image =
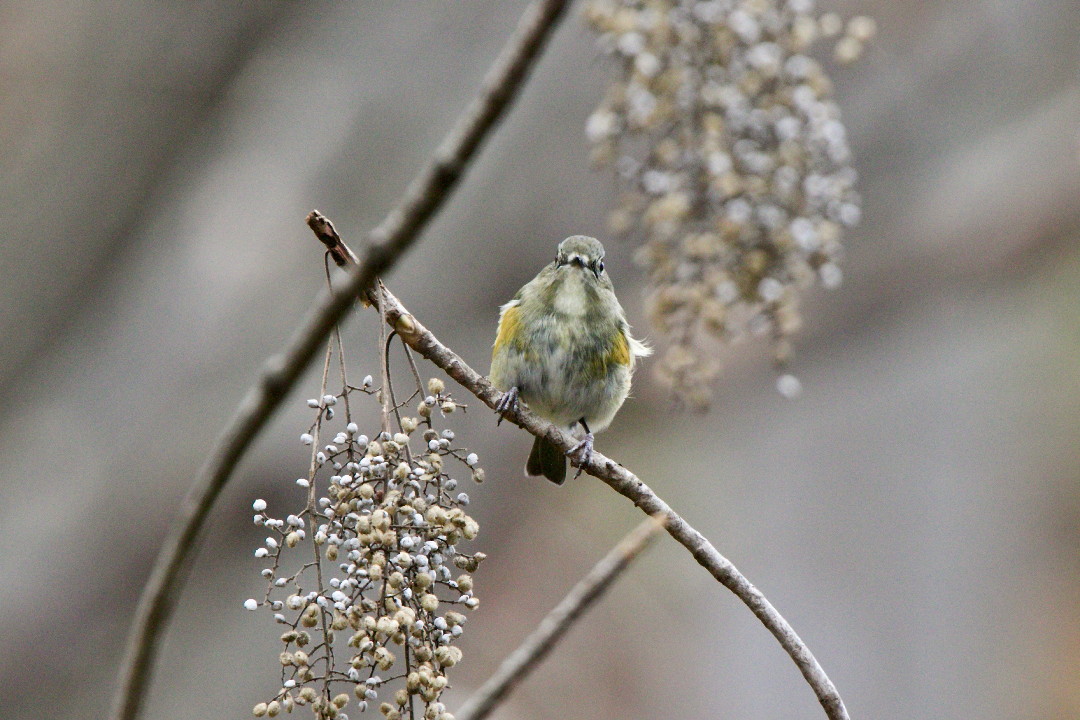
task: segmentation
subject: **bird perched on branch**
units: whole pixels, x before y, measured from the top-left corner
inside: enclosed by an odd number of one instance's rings
[[[593,433],[605,429],[628,396],[635,359],[649,355],[651,350],[630,335],[630,328],[604,268],[604,248],[597,239],[576,234],[560,242],[555,260],[521,288],[510,302],[501,307],[500,320],[492,357],[490,378],[495,387],[505,392],[495,410],[502,416],[516,411],[519,399],[541,417],[572,433],[579,428],[581,441],[568,454],[580,468],[588,462],[593,450]],[[528,476],[543,476],[560,485],[566,479],[566,460],[559,448],[539,436],[534,442],[525,470]]]

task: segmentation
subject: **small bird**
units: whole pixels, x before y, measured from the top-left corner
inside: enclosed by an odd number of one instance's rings
[[[635,359],[649,355],[652,350],[630,335],[630,328],[604,268],[604,248],[597,239],[577,234],[560,242],[555,260],[519,290],[512,300],[501,307],[498,331],[493,350],[490,378],[494,386],[505,393],[495,409],[500,416],[517,411],[519,398],[536,414],[572,433],[578,425],[584,434],[580,443],[567,453],[580,467],[588,462],[593,450],[593,433],[605,429],[628,396]],[[543,476],[560,485],[566,479],[566,460],[559,448],[539,436],[534,443],[524,471],[530,476]]]

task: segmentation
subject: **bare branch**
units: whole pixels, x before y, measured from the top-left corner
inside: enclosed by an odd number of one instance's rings
[[[795,663],[815,693],[830,720],[849,720],[849,715],[837,690],[807,646],[788,623],[757,588],[699,532],[680,516],[647,485],[629,470],[595,450],[583,470],[604,482],[649,515],[664,514],[667,518],[666,529],[712,576],[742,600],[776,638]],[[441,342],[409,312],[389,290],[382,286],[385,319],[406,343],[493,409],[503,394]],[[544,438],[567,452],[577,445],[576,439],[526,409],[520,409],[516,417],[506,417],[535,436]],[[339,237],[330,241],[343,244]]]
[[[482,720],[540,663],[579,617],[597,600],[665,525],[666,516],[659,515],[643,522],[626,536],[579,581],[512,654],[506,657],[498,669],[461,707],[455,716],[458,720]]]
[[[161,636],[184,581],[184,573],[209,511],[248,447],[309,364],[332,329],[352,306],[356,297],[369,291],[377,276],[388,271],[407,250],[450,195],[486,137],[508,109],[544,45],[564,13],[570,0],[536,0],[526,11],[509,41],[486,74],[481,90],[434,153],[433,159],[410,184],[399,203],[369,235],[366,251],[339,292],[326,292],[282,353],[268,360],[260,376],[223,432],[183,504],[181,511],[162,547],[143,592],[127,644],[111,718],[115,720],[132,720],[137,717],[145,698]]]

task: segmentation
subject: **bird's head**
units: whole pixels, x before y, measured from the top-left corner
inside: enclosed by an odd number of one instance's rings
[[[567,238],[559,244],[555,264],[556,269],[567,267],[588,270],[599,280],[604,271],[603,259],[605,254],[603,246],[597,239],[582,235],[575,235]]]

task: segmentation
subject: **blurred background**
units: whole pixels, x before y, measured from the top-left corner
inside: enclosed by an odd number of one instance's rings
[[[1051,719],[1080,717],[1080,55],[1076,0],[850,1],[822,7],[876,18],[880,33],[861,62],[833,73],[861,178],[864,223],[849,235],[844,286],[810,293],[793,367],[805,390],[794,402],[777,394],[767,346],[732,347],[713,412],[703,416],[673,412],[645,368],[627,405],[597,447],[636,471],[759,586],[813,649],[856,718]],[[525,2],[369,2],[254,0],[219,2],[12,0],[0,6],[0,206],[8,238],[0,247],[0,604],[0,717],[90,718],[106,714],[136,600],[162,538],[216,437],[267,358],[284,344],[323,285],[322,252],[302,221],[317,206],[354,242],[386,212],[470,98],[525,6]],[[387,282],[418,317],[478,369],[486,372],[499,304],[551,259],[556,241],[574,232],[604,236],[614,183],[588,168],[584,122],[615,75],[575,11],[562,25],[521,98],[448,206]],[[658,541],[498,713],[498,718],[819,718],[824,714],[788,657],[748,610],[667,537]],[[217,507],[168,633],[145,714],[147,718],[242,718],[277,689],[279,631],[266,614],[241,609],[264,588],[252,552],[265,534],[250,523],[252,499],[264,496],[281,515],[303,502],[293,481],[308,463],[298,437],[308,426],[318,378],[310,374],[245,460]],[[559,488],[520,476],[530,439],[475,407],[452,419],[460,441],[479,454],[489,481],[469,489],[488,559],[476,576],[481,608],[472,614],[447,701],[452,711],[601,555],[640,519],[629,503],[587,476]],[[641,314],[642,284],[628,245],[608,242],[608,269],[640,335],[650,335]],[[377,372],[373,313],[351,320],[355,376]]]

